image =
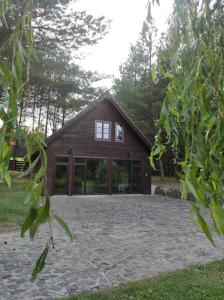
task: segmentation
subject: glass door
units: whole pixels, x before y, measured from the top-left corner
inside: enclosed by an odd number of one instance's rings
[[[112,165],[113,171],[113,187],[112,189],[113,193],[140,193],[142,192],[141,181],[141,161],[123,160],[114,160]]]
[[[54,193],[57,194],[67,194],[68,192],[68,157],[56,157],[55,166],[55,172],[54,189]]]
[[[132,161],[132,193],[141,193],[142,191],[141,174],[141,161]]]
[[[74,186],[73,189],[74,194],[102,194],[107,193],[107,160],[102,159],[86,158],[75,158]]]
[[[86,194],[103,194],[107,193],[107,161],[102,159],[87,159],[87,163],[86,182]]]
[[[74,181],[74,185],[73,190],[74,194],[85,194],[86,188],[86,159],[84,158],[75,158],[75,164]]]
[[[113,193],[130,193],[131,191],[131,166],[130,162],[132,161],[124,160],[114,160],[112,165],[113,171]]]

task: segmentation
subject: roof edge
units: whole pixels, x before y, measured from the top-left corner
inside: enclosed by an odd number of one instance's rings
[[[144,135],[141,131],[134,123],[127,114],[116,100],[114,97],[110,99],[108,99],[112,104],[120,113],[129,124],[131,127],[139,137],[146,145],[148,148],[152,148],[152,144]]]
[[[91,103],[85,108],[81,111],[73,118],[67,122],[67,123],[54,133],[47,138],[46,140],[46,144],[48,145],[52,142],[59,136],[70,126],[84,115],[92,110],[97,104],[106,100],[108,100],[113,106],[123,117],[134,131],[147,147],[147,148],[151,149],[152,148],[152,144],[144,135],[138,128],[126,113],[116,100],[113,95],[111,95],[108,91],[103,94],[96,100]]]

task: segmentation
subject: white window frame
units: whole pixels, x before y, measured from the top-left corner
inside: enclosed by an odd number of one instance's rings
[[[106,142],[111,141],[111,123],[110,121],[96,120],[95,121],[95,140],[100,141],[104,141]],[[102,137],[100,138],[97,137],[97,123],[102,123]],[[109,126],[109,137],[108,139],[104,138],[104,124],[108,124]]]
[[[121,143],[124,142],[124,125],[123,124],[119,122],[115,122],[115,142]],[[117,131],[117,126],[122,126],[122,139],[120,140],[119,141],[116,137]]]

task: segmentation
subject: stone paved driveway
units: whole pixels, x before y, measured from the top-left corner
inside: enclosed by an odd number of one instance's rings
[[[76,197],[56,196],[52,198],[54,210],[65,218],[76,235],[76,240],[71,244],[59,228],[54,226],[56,250],[51,252],[44,271],[35,283],[30,283],[30,273],[35,259],[44,246],[44,239],[48,233],[45,227],[37,240],[31,243],[28,239],[21,239],[18,232],[0,234],[0,299],[52,299],[86,290],[115,285],[124,282],[152,276],[163,271],[173,270],[197,263],[203,263],[224,257],[224,245],[220,242],[216,249],[212,247],[200,231],[190,222],[191,204],[180,200],[156,196],[88,196]]]

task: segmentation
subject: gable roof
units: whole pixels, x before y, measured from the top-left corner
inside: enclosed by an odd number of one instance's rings
[[[69,127],[75,123],[86,114],[92,110],[95,106],[101,102],[106,101],[110,102],[113,106],[122,116],[129,125],[140,139],[145,145],[147,148],[151,149],[152,145],[151,143],[142,133],[128,116],[115,99],[109,92],[106,92],[97,99],[97,100],[90,104],[62,127],[46,139],[46,144],[48,145],[64,132]]]

